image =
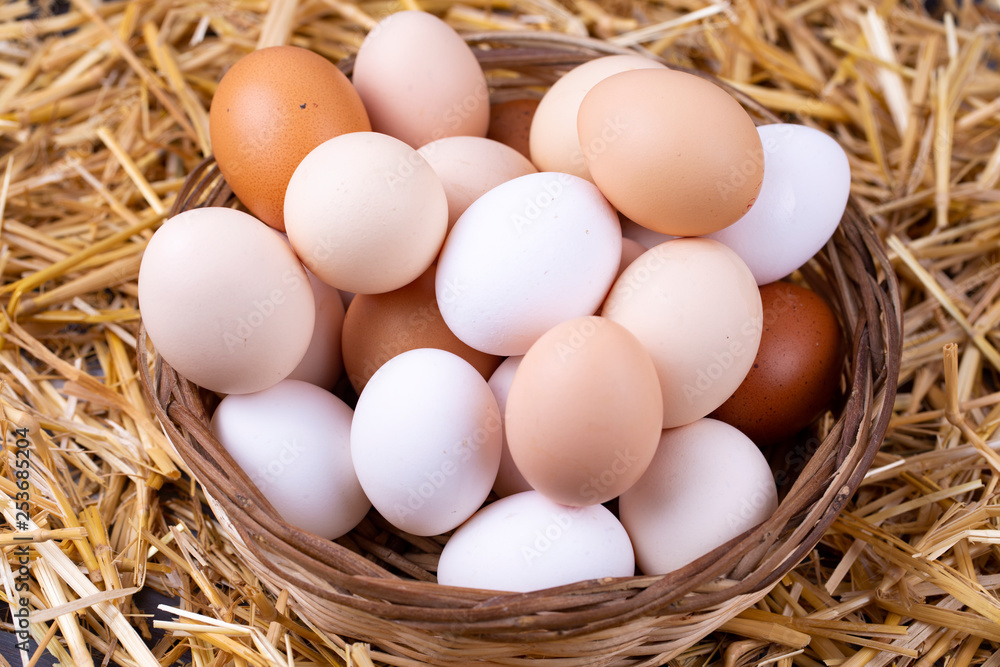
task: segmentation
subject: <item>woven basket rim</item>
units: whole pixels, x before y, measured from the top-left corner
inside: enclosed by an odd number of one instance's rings
[[[386,622],[367,637],[358,631],[358,639],[391,645],[399,655],[438,659],[422,652],[415,637],[450,637],[461,646],[495,646],[526,641],[564,643],[593,641],[604,632],[654,618],[684,624],[697,617],[721,623],[750,604],[789,572],[816,544],[862,482],[885,435],[892,412],[901,358],[902,309],[896,276],[871,223],[853,197],[833,238],[801,274],[833,304],[848,338],[849,384],[845,406],[771,519],[686,566],[670,574],[587,581],[531,593],[502,593],[456,588],[399,576],[399,563],[363,535],[356,538],[383,566],[338,543],[321,539],[285,524],[212,435],[207,412],[198,390],[148,348],[145,329],[141,324],[138,351],[141,380],[149,401],[190,472],[218,504],[238,535],[233,544],[274,587],[294,587],[302,602]],[[479,33],[465,36],[486,69],[512,69],[533,78],[602,55],[643,52],[592,39],[545,33]],[[189,175],[170,215],[200,205],[225,205],[233,196],[209,157]],[[603,642],[601,655],[667,655],[649,646],[686,647],[714,629],[704,622],[698,630],[663,643],[652,630],[645,644],[631,639],[611,651]],[[722,85],[764,123],[781,119],[739,91],[704,72],[685,70]],[[344,625],[335,623],[327,629],[344,634]],[[352,62],[338,64],[348,74]]]

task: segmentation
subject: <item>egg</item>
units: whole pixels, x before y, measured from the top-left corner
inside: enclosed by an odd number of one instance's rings
[[[424,348],[404,352],[388,361],[372,376],[358,400],[351,431],[351,453],[360,483],[377,511],[396,528],[421,536],[439,535],[455,528],[475,513],[488,495],[497,474],[501,452],[500,411],[486,381],[475,368],[456,355],[443,350]]]
[[[298,366],[286,378],[292,380],[301,380],[326,389],[332,389],[344,370],[341,349],[342,332],[345,315],[345,309],[341,293],[335,288],[326,284],[307,270],[307,276],[313,293],[316,306],[314,330],[310,344]]]
[[[284,231],[283,207],[286,187],[297,165],[314,147],[342,133],[371,130],[369,119],[359,96],[345,75],[328,60],[309,50],[293,46],[276,46],[252,52],[238,60],[221,79],[213,96],[209,113],[209,132],[213,151],[220,170],[233,191],[254,215],[276,229]]]
[[[332,389],[342,374],[343,366],[341,351],[341,340],[345,311],[343,296],[340,291],[326,284],[309,271],[305,270],[313,294],[316,307],[314,328],[312,338],[305,354],[296,368],[288,375],[287,379],[301,380],[328,389]],[[275,230],[274,234],[291,247],[286,235]]]
[[[735,252],[718,242],[701,238],[684,238],[667,241],[647,251],[625,269],[613,285],[603,306],[602,315],[622,325],[639,339],[650,354],[657,369],[663,401],[663,428],[677,427],[704,417],[721,405],[732,394],[747,375],[760,344],[762,311],[760,295],[752,274]]]
[[[530,160],[530,145],[529,141],[530,127],[535,113],[539,104],[539,100],[525,98],[493,103],[490,108],[490,118],[487,137],[513,148]]]
[[[401,11],[389,15],[371,30],[359,47],[354,66],[353,82],[368,112],[374,130],[397,138],[416,148],[438,139],[453,136],[486,136],[489,120],[489,94],[484,74],[474,54],[462,38],[448,24],[431,14],[420,11]]]
[[[505,182],[537,171],[529,160],[512,148],[490,139],[479,137],[448,137],[428,143],[417,151],[430,165],[442,182],[447,197],[449,214],[448,222],[449,230],[471,203],[493,188]]]
[[[503,497],[532,489],[518,469],[511,456],[505,433],[502,432],[502,447],[501,458],[498,473],[492,489],[498,496]],[[514,376],[524,356],[513,356],[506,359],[501,363],[489,378],[488,385],[496,398],[501,416],[502,425],[507,399]]]
[[[285,210],[288,238],[304,265],[326,283],[342,290],[363,294],[388,292],[412,282],[430,266],[440,249],[447,231],[448,205],[444,188],[434,171],[417,152],[401,141],[376,132],[356,132],[331,139],[312,150],[295,169],[286,191]]]
[[[592,316],[565,321],[549,330],[532,345],[518,367],[507,398],[504,421],[507,443],[517,468],[532,487],[557,503],[575,506],[603,503],[621,494],[641,476],[655,453],[663,419],[663,401],[656,369],[643,344],[622,325],[600,317]]]
[[[623,237],[622,242],[622,250],[620,263],[618,271],[618,277],[622,274],[628,266],[642,255],[647,249],[635,240]]]
[[[269,388],[256,393],[226,396],[216,409],[211,422],[212,430],[227,451],[284,520],[293,525],[327,539],[335,539],[347,533],[365,517],[371,506],[358,481],[351,458],[350,445],[352,410],[342,401],[327,391],[308,383],[296,380],[285,380]]]
[[[722,422],[705,418],[684,426],[663,431],[656,454],[644,475],[619,498],[620,519],[632,541],[639,570],[648,575],[666,574],[679,569],[768,519],[777,509],[777,490],[767,461],[753,442],[735,428]]]
[[[776,123],[757,127],[764,151],[764,177],[758,197],[749,211],[735,223],[708,236],[734,249],[752,270],[759,285],[771,283],[790,274],[804,264],[822,248],[834,233],[844,213],[850,192],[851,179],[849,162],[843,148],[831,137],[822,131],[801,125]]]
[[[665,65],[642,55],[613,55],[593,59],[574,68],[559,78],[547,91],[539,104],[532,121],[529,137],[531,160],[543,171],[552,171],[568,173],[588,180],[592,179],[582,151],[576,124],[582,101],[590,90],[599,82],[615,74],[638,69],[666,69]]]
[[[311,343],[316,317],[315,299],[304,269],[288,245],[268,227],[247,213],[227,208],[209,207],[188,210],[169,219],[153,234],[143,254],[138,277],[138,297],[145,327],[160,356],[186,378],[210,391],[239,394],[260,391],[286,378],[299,364]]]
[[[444,585],[512,592],[529,592],[587,580],[633,575],[635,568],[633,550],[627,534],[621,524],[608,509],[600,505],[577,508],[558,505],[536,492],[528,491],[501,499],[480,510],[450,537],[440,556],[437,573],[438,582]]]
[[[762,143],[751,118],[731,95],[715,84],[693,74],[665,69],[646,69],[618,73],[597,83],[581,102],[577,122],[579,142],[593,181],[618,210],[636,223],[657,232],[679,236],[707,235],[734,223],[750,209],[761,187],[764,165]]]
[[[439,256],[436,280],[437,301],[447,326],[465,343],[478,350],[501,356],[521,355],[546,331],[562,321],[595,313],[615,277],[621,256],[621,231],[615,211],[592,183],[568,174],[545,172],[519,177],[495,187],[470,205],[451,231]]]
[[[828,407],[839,389],[843,357],[843,338],[835,315],[827,303],[813,291],[791,283],[778,282],[760,287],[763,312],[763,330],[760,345],[752,367],[734,394],[713,413],[713,417],[737,427],[759,445],[770,444],[795,434],[810,423]]]
[[[399,289],[377,295],[358,295],[353,298],[344,319],[342,343],[344,364],[351,384],[359,394],[373,374],[389,359],[408,350],[420,348],[436,348],[454,353],[472,365],[484,378],[488,378],[502,361],[501,357],[487,354],[474,349],[461,342],[447,326],[442,318],[435,296],[435,278],[436,266],[432,266],[413,282]]]

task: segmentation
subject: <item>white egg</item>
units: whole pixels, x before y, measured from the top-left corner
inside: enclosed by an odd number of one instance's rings
[[[777,491],[768,463],[755,444],[736,428],[716,420],[705,418],[685,426],[664,430],[654,459],[638,482],[619,497],[619,509],[621,520],[631,538],[639,567],[645,574],[666,574],[684,566],[766,520],[777,508]]]
[[[498,473],[492,489],[498,496],[503,497],[532,489],[531,485],[526,481],[516,466],[510,453],[505,432],[502,438],[502,451]],[[502,419],[506,406],[507,399],[515,373],[524,356],[516,356],[505,359],[491,376],[488,383],[497,401]]]
[[[439,349],[421,348],[397,354],[376,371],[363,390],[357,404],[351,434],[351,451],[358,478],[375,508],[394,526],[415,535],[430,536],[450,531],[471,516],[485,500],[496,478],[501,452],[500,410],[488,384],[474,367],[456,355]]]
[[[621,257],[621,231],[616,212],[594,185],[576,176],[548,172],[526,175],[501,184],[473,202],[455,224],[439,256],[436,283],[437,300],[447,326],[467,345],[490,354],[509,356],[524,354],[534,341],[557,323],[596,312],[616,275]]]
[[[550,501],[537,491],[528,491],[503,498],[480,510],[451,536],[440,557],[437,573],[439,584],[503,591],[528,592],[597,578],[631,576],[635,570],[633,549],[625,529],[605,506],[567,507]]]
[[[757,127],[764,151],[764,177],[758,197],[749,211],[734,224],[707,236],[727,245],[739,254],[752,271],[758,285],[768,284],[786,276],[803,265],[824,246],[834,233],[844,213],[850,192],[851,179],[849,163],[843,148],[830,136],[816,129],[796,124],[770,124]]]
[[[334,539],[348,532],[362,520],[371,507],[356,477],[351,459],[350,442],[352,411],[344,402],[324,389],[299,380],[285,380],[269,388],[252,394],[230,395],[223,399],[212,418],[213,432],[236,462],[246,473],[265,497],[287,522],[322,537]]]

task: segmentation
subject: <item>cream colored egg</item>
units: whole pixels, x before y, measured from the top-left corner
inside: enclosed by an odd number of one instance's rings
[[[449,216],[449,230],[470,204],[496,186],[521,176],[537,172],[529,160],[512,148],[493,140],[479,137],[447,137],[425,145],[418,150],[419,154],[426,159],[441,180],[448,200]]]
[[[207,207],[186,211],[168,220],[152,236],[144,253],[138,279],[138,294],[143,321],[152,343],[165,361],[192,382],[211,390],[227,394],[255,392],[271,386],[288,376],[302,360],[313,334],[316,303],[306,274],[292,250],[270,228],[248,214],[229,208]]]
[[[313,336],[309,346],[302,360],[287,379],[301,380],[328,389],[333,388],[344,369],[341,346],[345,309],[341,292],[322,281],[310,272],[306,272],[313,291],[316,307],[316,317]]]
[[[358,51],[354,67],[353,82],[369,115],[373,130],[394,136],[416,148],[437,139],[453,136],[486,136],[489,123],[489,94],[485,77],[474,54],[462,38],[446,23],[432,14],[420,11],[401,11],[389,15],[370,31]]]
[[[502,450],[500,464],[496,479],[493,486],[493,490],[498,496],[503,497],[522,492],[532,490],[531,485],[526,481],[514,462],[507,443],[506,434],[502,436]],[[501,416],[501,423],[506,408],[506,404],[515,373],[519,366],[524,356],[514,356],[506,358],[493,373],[489,379],[488,384],[497,401]]]
[[[718,242],[700,238],[684,238],[667,241],[647,251],[629,265],[614,283],[603,306],[602,315],[624,326],[642,342],[655,363],[663,398],[663,428],[669,428],[689,423],[707,415],[729,398],[746,376],[753,363],[761,339],[763,314],[760,296],[752,273],[735,252]]]
[[[384,293],[399,288],[413,281],[431,265],[441,247],[447,230],[448,206],[443,186],[434,171],[418,153],[403,142],[383,134],[358,132],[339,136],[318,146],[297,167],[289,183],[285,200],[285,223],[289,240],[304,265],[326,283],[339,289],[362,294]]]
[[[592,181],[580,144],[577,132],[577,115],[582,101],[588,92],[599,82],[615,74],[636,69],[665,68],[663,64],[641,55],[615,55],[594,59],[569,71],[553,84],[543,97],[533,117],[529,137],[531,159],[540,171],[552,171],[568,173]]]
[[[702,419],[688,425],[663,431],[656,454],[644,474],[619,500],[620,517],[632,541],[640,569],[646,574],[665,574],[681,568],[769,518],[777,508],[777,491],[768,463],[755,444],[733,426],[711,419]]]

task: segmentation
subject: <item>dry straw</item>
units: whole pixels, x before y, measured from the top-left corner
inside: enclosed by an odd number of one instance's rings
[[[339,60],[354,54],[366,30],[386,12],[405,7],[433,10],[464,32],[495,30],[599,37],[615,47],[638,46],[680,65],[712,73],[772,110],[834,134],[851,156],[854,198],[873,225],[899,278],[904,323],[899,383],[885,442],[844,510],[786,574],[745,601],[752,605],[711,633],[713,623],[676,629],[693,642],[670,665],[934,665],[1000,667],[997,596],[1000,543],[996,430],[1000,413],[996,325],[1000,319],[1000,272],[996,270],[1000,214],[1000,121],[997,16],[988,4],[938,2],[935,15],[916,3],[813,0],[803,3],[574,0],[367,2],[316,0],[229,3],[181,0],[74,2],[65,15],[35,15],[29,2],[0,5],[0,272],[4,430],[8,437],[0,480],[7,522],[15,521],[8,499],[16,495],[14,426],[29,430],[32,459],[29,544],[31,633],[39,649],[69,664],[169,665],[179,658],[201,665],[411,664],[394,643],[358,644],[375,626],[358,621],[358,633],[338,635],[321,627],[322,612],[288,590],[268,592],[257,574],[268,571],[205,510],[203,488],[191,479],[141,390],[136,359],[139,336],[135,281],[141,249],[207,151],[205,111],[222,70],[257,45],[292,42]],[[353,545],[376,556],[368,567],[416,576],[432,571],[435,542],[384,540],[385,527],[374,524]],[[135,605],[140,586],[178,596],[154,640],[151,621]],[[4,604],[17,612],[14,523],[0,539]],[[679,637],[643,634],[649,655],[668,653]],[[428,653],[447,651],[446,640],[422,634],[414,640]],[[634,594],[609,584],[605,606]],[[730,600],[715,582],[695,593]],[[629,642],[625,632],[608,629],[609,647]],[[808,280],[822,279],[835,264],[820,263]],[[835,433],[834,420],[825,419],[819,433]]]

